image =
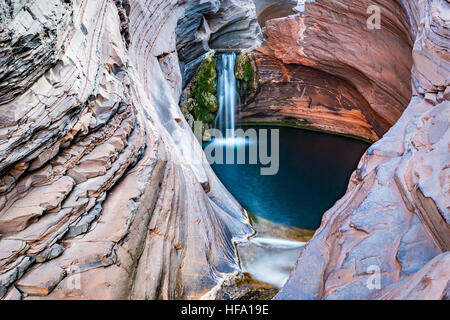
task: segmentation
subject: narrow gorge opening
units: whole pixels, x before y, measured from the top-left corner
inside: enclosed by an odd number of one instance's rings
[[[203,146],[215,173],[230,192],[247,211],[256,233],[246,241],[237,245],[241,269],[254,280],[273,286],[274,290],[281,288],[287,280],[303,247],[319,226],[323,213],[345,194],[351,175],[369,144],[363,141],[339,135],[335,135],[273,123],[269,125],[263,122],[248,125],[242,123],[239,110],[242,106],[241,100],[245,100],[245,84],[240,81],[237,61],[241,55],[237,53],[217,53],[212,57],[216,62],[218,111],[212,126],[217,131],[213,137],[208,134]],[[275,170],[269,174],[261,174],[269,165],[260,159],[265,155],[278,163],[269,163]],[[262,155],[261,148],[265,150]]]
[[[120,299],[296,299],[300,300],[397,299],[449,299],[450,232],[449,160],[450,123],[449,1],[369,0],[196,0],[36,1],[10,0],[0,2],[0,300]],[[174,317],[180,317],[179,310],[171,307]],[[213,157],[226,162],[207,162]]]
[[[291,127],[275,123],[268,125],[264,122],[248,125],[241,122],[238,109],[241,100],[238,91],[238,82],[235,75],[237,53],[220,53],[213,56],[217,63],[217,98],[219,107],[214,122],[214,128],[220,132],[223,139],[215,137],[203,144],[205,148],[209,146],[220,146],[222,150],[213,150],[212,167],[220,179],[236,198],[251,214],[286,226],[314,230],[319,227],[323,213],[345,194],[351,173],[355,170],[359,160],[370,144],[362,141],[343,136]],[[270,156],[270,150],[278,156],[275,172],[268,174],[262,174],[262,169],[268,166],[257,160],[261,138],[267,139],[267,156]],[[279,131],[276,141],[271,140],[271,131]],[[242,129],[244,136],[235,130]],[[274,148],[272,141],[280,144]],[[216,157],[215,152],[220,153],[220,157]],[[243,159],[238,159],[241,153]]]
[[[372,143],[379,140],[399,118],[411,96],[411,41],[406,20],[389,21],[395,25],[394,32],[372,32],[366,28],[366,11],[361,11],[359,4],[352,4],[354,24],[345,24],[344,31],[322,37],[324,29],[332,28],[346,16],[334,15],[321,3],[309,4],[309,10],[313,15],[305,14],[305,1],[283,1],[261,0],[255,2],[258,23],[262,28],[262,42],[246,49],[242,45],[248,35],[244,33],[235,46],[228,46],[226,41],[214,48],[218,41],[209,42],[211,50],[205,53],[201,62],[189,58],[192,76],[181,100],[182,111],[191,127],[196,131],[194,122],[201,122],[204,150],[216,175],[226,188],[247,212],[256,233],[246,241],[237,243],[237,252],[241,271],[252,281],[257,281],[255,287],[269,289],[255,294],[261,298],[268,298],[285,284],[305,246],[320,225],[323,214],[347,193],[350,177],[355,171],[353,182],[359,179],[357,166],[362,156]],[[277,131],[277,161],[275,173],[266,175],[260,173],[273,167],[273,161],[260,162],[262,140],[266,150],[272,150],[273,131]],[[341,45],[350,36],[355,43],[371,43],[370,49],[352,58],[349,48]],[[394,44],[390,60],[382,61],[385,40]],[[233,33],[219,28],[217,32],[225,39]],[[401,16],[405,13],[401,7],[388,8]],[[270,152],[262,154],[267,160],[274,156]],[[252,150],[257,150],[256,160],[252,162]],[[220,133],[218,138],[213,133],[215,129]],[[241,131],[236,138],[234,129]],[[239,162],[240,155],[244,162]]]

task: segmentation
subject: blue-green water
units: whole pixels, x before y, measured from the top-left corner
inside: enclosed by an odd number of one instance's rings
[[[323,213],[345,194],[351,174],[356,168],[361,157],[369,145],[361,141],[345,137],[287,127],[274,127],[258,126],[254,129],[268,129],[270,134],[270,129],[279,129],[280,141],[279,157],[280,161],[278,174],[271,176],[264,176],[260,174],[260,168],[268,166],[245,164],[213,164],[212,167],[222,182],[240,203],[245,208],[252,213],[274,222],[306,229],[315,229],[319,227]],[[235,147],[236,148],[250,148],[247,146]],[[209,144],[205,142],[204,147]]]

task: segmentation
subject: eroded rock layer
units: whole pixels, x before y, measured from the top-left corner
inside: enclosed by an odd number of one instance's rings
[[[184,119],[178,106],[182,83],[177,50],[177,24],[199,13],[190,11],[199,1],[107,1],[9,1],[0,3],[1,30],[0,45],[0,297],[7,299],[36,298],[133,299],[152,299],[199,298],[239,269],[232,239],[252,232],[244,211],[217,179],[204,158],[201,148]],[[222,1],[201,1],[205,5],[215,7],[218,13]],[[232,26],[235,20],[225,20],[222,24]],[[257,18],[248,14],[249,24]]]
[[[233,239],[247,236],[252,230],[242,208],[215,177],[178,106],[183,84],[195,73],[196,67],[210,48],[231,50],[256,47],[259,37],[255,6],[248,0],[128,0],[24,1],[0,1],[0,298],[5,299],[66,298],[81,299],[163,299],[213,297],[218,285],[239,270]],[[405,1],[384,0],[362,1],[298,1],[295,10],[304,13],[279,19],[287,10],[268,0],[261,0],[256,3],[265,25],[266,42],[254,53],[265,88],[248,107],[248,116],[259,120],[261,106],[274,106],[275,114],[316,123],[370,139],[378,138],[394,124],[387,134],[369,149],[353,176],[347,195],[325,214],[322,225],[303,252],[291,277],[277,298],[322,299],[355,298],[448,298],[450,230],[449,127],[450,114],[448,0]],[[382,9],[382,29],[367,30],[367,8],[374,3]],[[373,275],[381,277],[380,287],[367,285]],[[273,101],[270,92],[282,95],[283,101]]]
[[[449,254],[450,242],[450,157],[449,148],[450,134],[449,39],[448,20],[450,9],[448,1],[432,0],[416,2],[406,1],[371,1],[380,6],[382,15],[382,29],[371,31],[364,27],[366,17],[363,13],[370,4],[365,1],[323,1],[308,2],[303,15],[267,22],[268,43],[265,51],[288,63],[301,63],[349,79],[367,100],[372,108],[389,123],[395,121],[409,95],[409,64],[414,61],[412,72],[413,96],[402,116],[383,138],[370,147],[352,177],[347,194],[325,214],[320,228],[302,253],[288,282],[276,298],[282,299],[435,299],[448,298],[450,274]],[[394,49],[388,57],[384,55],[383,50]],[[409,57],[408,50],[412,50],[412,61]]]
[[[386,131],[395,123],[408,104],[411,96],[411,84],[410,75],[412,64],[411,49],[413,45],[413,38],[410,32],[410,22],[405,11],[397,1],[340,1],[323,0],[307,2],[303,13],[284,18],[267,21],[264,31],[266,40],[259,51],[279,59],[287,64],[297,64],[313,67],[347,80],[353,84],[366,100],[377,115],[379,125]],[[371,5],[378,5],[383,15],[381,29],[370,30],[367,26],[368,17],[367,10]]]
[[[254,60],[254,67],[255,77],[249,95],[240,109],[240,120],[245,123],[264,122],[283,124],[306,128],[314,128],[323,131],[349,135],[376,142],[384,129],[379,124],[377,117],[366,100],[362,96],[349,82],[325,72],[308,67],[290,64],[286,65],[280,60],[254,51],[249,59]]]

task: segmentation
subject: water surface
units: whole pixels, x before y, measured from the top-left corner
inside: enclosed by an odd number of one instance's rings
[[[327,210],[339,199],[345,194],[351,174],[355,170],[360,159],[369,145],[364,142],[341,136],[334,135],[294,128],[282,127],[255,126],[254,129],[279,129],[280,139],[280,161],[278,174],[271,176],[264,176],[260,174],[260,168],[267,166],[246,164],[213,164],[212,167],[222,182],[240,203],[245,208],[255,215],[280,224],[306,229],[317,229],[320,225],[322,215]],[[236,147],[227,146],[223,148],[249,148],[247,144]]]

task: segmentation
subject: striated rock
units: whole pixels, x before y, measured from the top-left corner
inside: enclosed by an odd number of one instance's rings
[[[240,121],[245,122],[268,122],[279,123],[302,128],[313,128],[325,131],[353,136],[371,141],[378,140],[383,129],[379,124],[377,116],[363,97],[349,82],[313,68],[295,65],[287,65],[275,58],[255,52],[250,54],[249,60],[253,60],[253,70],[256,80],[244,81],[248,96],[240,110]]]
[[[183,81],[183,89],[194,75],[197,68],[207,53],[212,49],[237,51],[240,50],[253,48],[259,44],[262,36],[260,27],[257,21],[255,5],[252,0],[210,0],[212,1],[191,0],[186,3],[184,16],[179,19],[176,30],[177,44],[176,48],[182,65]]]
[[[251,48],[257,45],[261,35],[260,27],[256,19],[256,9],[253,1],[243,0],[224,0],[221,4],[220,10],[206,21],[211,31],[211,37],[208,45],[213,49],[230,50],[234,51]]]
[[[15,201],[7,210],[3,210],[0,219],[0,232],[2,235],[6,235],[10,233],[19,232],[25,229],[31,223],[42,215],[46,211],[51,211],[60,207],[62,202],[72,190],[75,184],[74,180],[69,177],[62,177],[62,178],[47,186],[36,187],[23,198]]]
[[[177,27],[194,14],[199,21],[206,19],[206,11],[189,12],[198,4],[198,0],[180,1],[35,1],[30,5],[22,1],[1,2],[0,69],[0,296],[9,299],[67,299],[189,299],[202,297],[239,270],[233,239],[244,237],[252,231],[245,212],[218,180],[207,163],[200,146],[178,108],[182,81],[177,50]],[[247,12],[229,17],[224,26],[239,21],[237,30],[256,19],[248,5],[248,10],[231,8],[233,12]],[[224,2],[212,0],[201,2],[210,9],[208,18],[212,20]],[[195,39],[196,27],[182,34],[189,39]],[[228,33],[221,29],[220,36],[229,37]],[[249,38],[258,36],[245,31]]]
[[[267,39],[258,50],[270,56],[277,58],[286,64],[297,64],[312,67],[347,80],[358,90],[371,107],[382,130],[376,130],[379,136],[385,133],[398,119],[408,104],[411,96],[411,82],[410,73],[413,62],[411,51],[414,39],[410,32],[410,22],[407,14],[400,4],[395,1],[340,1],[323,0],[305,3],[305,12],[285,18],[268,20],[263,31]],[[378,5],[382,13],[382,26],[380,30],[371,30],[366,26],[369,15],[366,10],[372,5]]]
[[[23,1],[1,1],[0,6],[0,66],[0,104],[11,101],[17,96],[23,93],[57,61],[65,46],[68,39],[68,35],[72,30],[72,14],[73,10],[71,1],[50,0],[43,2],[35,2],[24,5]],[[0,124],[6,124],[10,121],[14,121],[13,109],[0,115]],[[52,12],[52,15],[45,16],[46,12]]]
[[[380,299],[415,300],[433,300],[444,299],[448,300],[449,296],[449,283],[441,280],[450,278],[449,259],[449,253],[446,252],[434,258],[418,272],[405,282],[397,285],[394,289],[390,290],[388,289],[386,294],[382,295]]]
[[[258,21],[261,27],[265,27],[266,22],[273,19],[285,17],[295,13],[295,9],[298,4],[298,0],[277,0],[279,1],[271,0],[254,0],[257,11]]]
[[[408,38],[417,39],[412,49],[414,64],[412,73],[414,93],[409,105],[395,125],[377,142],[369,148],[352,177],[347,194],[324,215],[322,224],[299,258],[295,270],[277,298],[284,299],[433,299],[448,298],[450,233],[449,158],[448,145],[450,138],[449,122],[450,116],[450,103],[444,93],[448,90],[449,68],[447,19],[450,8],[447,1],[425,1],[414,3],[407,1],[374,1],[381,6],[384,18],[381,30],[371,33],[362,27],[358,14],[352,22],[335,28],[332,33],[327,32],[332,17],[336,23],[350,10],[361,13],[365,2],[342,1],[346,5],[331,11],[321,9],[334,7],[330,0],[306,4],[305,14],[299,16],[267,22],[269,35],[282,27],[286,31],[302,30],[302,34],[293,47],[284,47],[269,41],[267,49],[285,62],[294,61],[341,75],[344,69],[350,72],[345,77],[355,77],[351,80],[376,112],[390,123],[401,108],[399,103],[408,97],[405,70],[409,61],[405,52]],[[396,49],[385,63],[376,58],[382,54],[377,46],[381,41],[373,41],[372,51],[360,56],[356,54],[361,42],[353,38],[370,39],[377,37],[394,37],[398,40],[385,40]],[[369,77],[376,94],[368,94],[358,83],[364,77]],[[313,42],[327,40],[329,44],[318,49]],[[350,66],[359,70],[359,76],[351,72]],[[435,97],[436,92],[441,98],[440,104]],[[351,32],[359,23],[358,32]],[[382,72],[373,73],[382,65]],[[355,42],[355,49],[347,46]],[[349,39],[343,40],[344,31]],[[331,62],[337,67],[333,72]]]
[[[366,154],[352,178],[347,195],[325,214],[322,225],[303,251],[289,280],[276,298],[327,299],[358,298],[448,298],[449,208],[449,116],[448,2],[443,0],[409,1],[343,1],[285,2],[237,0],[173,0],[55,1],[2,1],[0,5],[0,298],[4,299],[179,299],[212,298],[241,277],[242,287],[236,294],[252,295],[250,287],[257,286],[268,298],[274,294],[269,285],[242,278],[233,240],[243,239],[253,232],[246,214],[213,173],[178,104],[182,89],[211,48],[233,50],[254,47],[260,37],[256,11],[265,25],[266,42],[254,53],[256,69],[264,87],[245,108],[247,119],[259,120],[270,114],[274,121],[312,122],[321,129],[355,135],[374,141],[392,127]],[[367,30],[367,7],[373,2],[382,8],[382,29]],[[372,290],[367,284],[371,276],[380,276],[381,288]],[[301,13],[280,19],[291,10]],[[284,101],[274,101],[279,94]]]

